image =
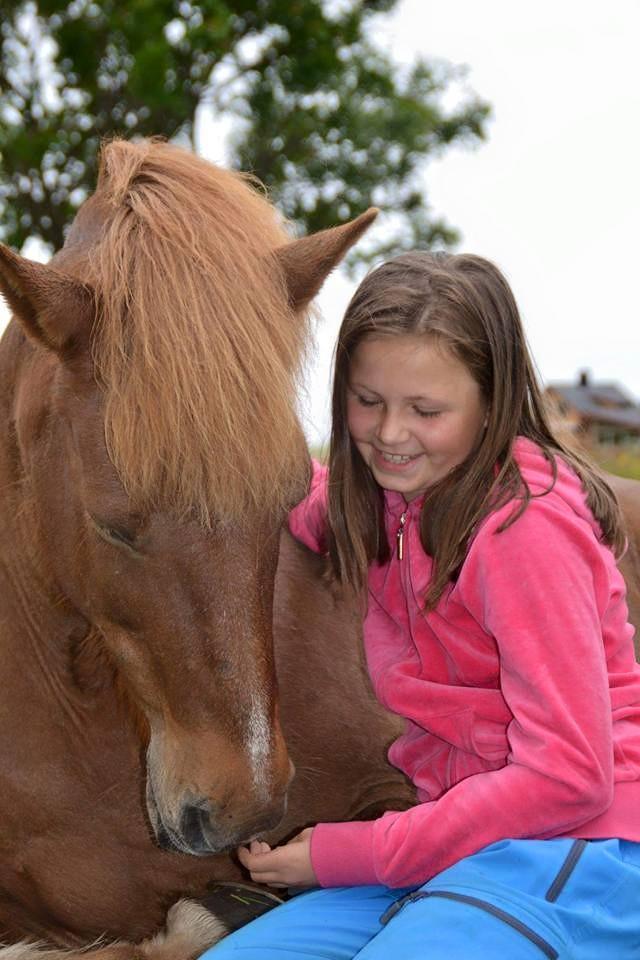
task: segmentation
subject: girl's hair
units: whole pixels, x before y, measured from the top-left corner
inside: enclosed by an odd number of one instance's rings
[[[527,345],[516,302],[505,278],[491,262],[476,256],[414,251],[391,260],[367,275],[347,307],[336,348],[329,472],[329,552],[333,568],[339,580],[362,589],[370,562],[387,560],[391,553],[384,525],[383,494],[348,433],[347,398],[351,360],[358,345],[367,337],[428,334],[464,364],[479,385],[488,409],[487,430],[467,458],[426,491],[421,516],[421,541],[425,551],[434,558],[434,576],[425,597],[426,610],[434,607],[447,585],[458,573],[476,526],[489,513],[515,497],[521,502],[497,532],[504,530],[522,514],[533,496],[511,452],[515,436],[523,435],[539,445],[552,467],[552,486],[557,473],[555,454],[559,454],[577,473],[586,489],[587,503],[601,527],[603,540],[619,553],[625,545],[619,507],[610,487],[586,458],[553,433]]]

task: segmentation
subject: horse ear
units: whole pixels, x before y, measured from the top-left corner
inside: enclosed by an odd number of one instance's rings
[[[11,251],[9,247],[0,243],[0,290],[12,311],[30,337],[46,347],[57,352],[64,352],[82,330],[87,330],[94,311],[94,298],[91,289],[86,285],[53,267],[26,259]]]
[[[369,227],[379,212],[376,208],[370,208],[354,220],[342,225],[320,231],[289,243],[277,249],[275,255],[285,276],[291,305],[295,308],[301,309],[308,305],[319,291],[328,275],[343,258],[349,249]]]

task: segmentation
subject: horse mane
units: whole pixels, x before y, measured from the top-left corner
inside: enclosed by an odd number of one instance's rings
[[[140,142],[112,141],[103,148],[95,201],[107,215],[100,238],[89,259],[98,308],[92,344],[96,375],[105,392],[105,433],[109,453],[132,500],[192,514],[207,525],[214,519],[247,519],[258,512],[284,510],[301,491],[308,468],[295,408],[295,390],[309,330],[304,318],[295,316],[288,303],[283,276],[270,253],[289,239],[271,205],[243,175],[220,169],[186,151],[163,142],[148,140]]]

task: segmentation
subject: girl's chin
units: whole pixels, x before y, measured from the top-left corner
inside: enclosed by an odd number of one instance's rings
[[[420,477],[398,474],[380,470],[374,468],[372,471],[377,482],[383,489],[403,494],[408,500],[417,495],[426,489],[427,484],[422,485]]]
[[[383,489],[401,494],[409,501],[424,494],[428,488],[438,481],[441,476],[428,474],[423,470],[424,464],[420,458],[411,462],[409,466],[416,465],[413,470],[406,469],[402,470],[394,470],[379,467],[375,462],[369,465],[376,481]]]

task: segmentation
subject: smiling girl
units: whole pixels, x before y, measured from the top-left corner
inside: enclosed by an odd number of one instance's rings
[[[329,555],[337,579],[367,591],[364,640],[368,668],[376,695],[387,708],[406,718],[405,731],[389,750],[389,760],[414,781],[418,805],[371,822],[319,824],[274,851],[257,840],[238,854],[256,882],[293,888],[315,885],[216,945],[211,960],[238,953],[244,958],[358,958],[362,960],[488,958],[636,959],[640,953],[640,670],[635,663],[623,581],[615,562],[625,544],[618,507],[608,486],[585,459],[555,437],[545,412],[512,293],[498,269],[479,257],[414,252],[390,261],[365,278],[348,308],[337,345],[329,471],[316,465],[310,494],[290,515],[290,529],[312,549]]]

